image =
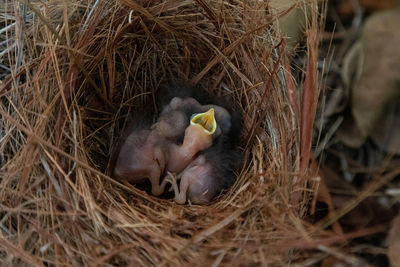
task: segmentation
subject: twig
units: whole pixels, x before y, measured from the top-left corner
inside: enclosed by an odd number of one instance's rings
[[[356,198],[348,202],[345,206],[333,213],[333,215],[319,222],[318,225],[320,225],[323,230],[328,227],[333,223],[341,218],[356,207],[364,200],[370,196],[373,193],[399,175],[400,169],[398,168],[394,170],[383,176],[377,177],[379,178],[369,183],[367,187],[363,190],[357,194]]]
[[[342,252],[337,249],[332,248],[322,245],[320,245],[316,247],[318,248],[318,249],[324,252],[334,256],[339,259],[347,263],[348,264],[352,264],[350,265],[356,267],[367,266],[372,266],[368,264],[365,261],[348,254],[346,254]]]
[[[69,177],[75,169],[76,167],[76,163],[78,159],[77,158],[77,149],[78,145],[76,131],[77,121],[76,116],[76,112],[77,111],[73,110],[73,134],[74,152],[74,156],[75,160],[73,161],[73,165],[71,169],[67,174],[66,176]]]
[[[15,21],[14,23],[12,23],[7,26],[0,29],[0,34],[1,34],[6,31],[10,29],[17,24],[16,23]]]
[[[99,0],[96,0],[96,1],[92,7],[91,7],[90,11],[83,24],[81,27],[80,32],[82,33],[85,29],[89,20],[91,17],[99,2]]]

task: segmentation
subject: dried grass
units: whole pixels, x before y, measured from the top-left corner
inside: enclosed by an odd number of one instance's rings
[[[299,105],[284,51],[284,43],[273,27],[274,18],[268,12],[268,3],[259,1],[141,1],[120,0],[116,3],[105,1],[36,1],[6,2],[0,10],[1,74],[0,95],[1,133],[0,208],[0,262],[7,265],[33,264],[80,265],[165,265],[180,266],[184,264],[215,266],[219,264],[234,265],[271,264],[278,265],[301,259],[301,251],[290,249],[291,241],[312,239],[311,235],[322,232],[302,220],[312,196],[312,191],[295,204],[291,198],[293,190],[306,192],[307,175],[300,173],[300,152],[309,153],[310,147],[304,146],[307,151],[300,151]],[[128,114],[137,114],[149,102],[151,107],[159,85],[164,81],[177,78],[189,81],[209,90],[212,94],[230,97],[244,115],[244,142],[242,147],[246,162],[235,185],[225,194],[208,206],[177,205],[173,200],[156,198],[128,184],[122,184],[110,178],[110,158]],[[318,16],[315,0],[309,30],[316,34]],[[314,115],[310,113],[304,124],[311,128],[301,134],[311,138]],[[313,102],[317,93],[315,62],[313,62],[312,77]],[[309,51],[316,51],[316,42],[309,47]],[[301,163],[304,173],[308,164]]]

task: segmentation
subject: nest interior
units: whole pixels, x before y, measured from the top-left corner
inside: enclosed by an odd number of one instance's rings
[[[300,219],[307,203],[306,198],[298,204],[303,212],[294,211],[290,199],[299,163],[299,138],[298,119],[289,99],[283,42],[274,25],[276,18],[270,14],[268,2],[256,1],[123,1],[74,1],[27,2],[23,5],[10,3],[4,7],[9,14],[14,14],[22,25],[15,34],[22,49],[10,49],[4,64],[16,67],[10,75],[6,75],[1,84],[1,147],[3,151],[0,184],[2,243],[0,247],[0,260],[7,264],[64,265],[110,264],[115,265],[180,265],[190,263],[195,265],[226,264],[277,264],[296,259],[297,251],[288,249],[287,241],[304,237],[308,225]],[[164,82],[177,79],[183,80],[207,90],[213,95],[229,98],[243,115],[243,142],[240,146],[246,161],[233,187],[206,206],[177,205],[172,199],[162,199],[149,195],[129,184],[116,181],[110,176],[113,150],[129,117],[153,110],[160,85]]]

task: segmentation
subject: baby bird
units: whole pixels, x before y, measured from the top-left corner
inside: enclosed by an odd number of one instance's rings
[[[220,143],[215,146],[213,146],[201,153],[178,177],[180,181],[179,187],[176,179],[170,174],[166,176],[164,181],[168,181],[172,185],[172,189],[175,194],[175,201],[179,204],[183,204],[187,201],[194,204],[205,204],[209,202],[219,194],[222,190],[231,186],[235,179],[235,171],[237,171],[241,161],[240,155],[236,150],[228,148],[224,148],[224,144]]]
[[[211,104],[205,105],[201,105],[197,100],[192,97],[187,97],[183,98],[175,97],[171,99],[169,104],[165,106],[160,116],[164,122],[163,127],[168,126],[167,131],[172,131],[172,129],[175,129],[176,137],[179,136],[177,132],[183,133],[183,127],[187,127],[189,124],[189,120],[186,118],[192,118],[196,113],[200,113],[208,111],[206,110],[214,109],[215,114],[215,118],[217,122],[217,126],[216,131],[213,138],[215,139],[217,137],[223,132],[228,133],[231,127],[231,117],[228,111],[224,108],[220,106]],[[180,118],[185,118],[185,121],[182,120],[176,121],[176,117],[170,115],[177,115],[177,113],[180,113],[182,117]]]
[[[214,110],[212,107],[206,112],[195,115],[190,122],[190,126],[186,127],[189,122],[186,113],[191,113],[193,98],[186,102],[182,99],[176,98],[163,111],[157,123],[153,125],[150,129],[146,128],[138,130],[134,130],[127,138],[121,148],[114,170],[114,174],[117,178],[126,180],[132,182],[139,182],[144,179],[148,178],[152,186],[152,194],[157,196],[163,193],[165,188],[166,182],[160,183],[160,177],[165,169],[175,172],[179,172],[185,168],[193,159],[197,153],[211,146],[214,133],[217,127],[214,115]],[[184,132],[184,136],[182,145],[178,145],[174,143],[175,139]]]
[[[161,195],[164,191],[167,181],[160,182],[160,178],[165,171],[180,173],[195,159],[199,151],[205,150],[211,146],[214,140],[218,140],[221,135],[228,136],[231,131],[231,116],[226,109],[218,105],[202,105],[193,97],[194,93],[193,88],[180,85],[166,87],[160,116],[157,122],[151,126],[147,119],[141,127],[137,127],[131,131],[121,146],[114,169],[114,176],[119,179],[127,180],[129,182],[140,182],[146,179],[150,179],[153,195]],[[212,99],[206,92],[196,90],[198,99],[203,99],[204,103],[210,103]]]
[[[159,182],[159,177],[164,171],[166,160],[165,152],[167,148],[167,144],[165,142],[166,138],[155,131],[151,131],[147,129],[133,131],[127,138],[121,148],[114,170],[114,176],[119,179],[126,180],[129,182],[139,182],[147,178],[149,179],[152,185],[152,194],[159,195],[163,193],[163,188],[160,187]]]
[[[231,126],[230,122],[231,118],[227,110],[217,105],[201,105],[194,98],[189,97],[182,99],[176,98],[172,99],[170,105],[173,110],[175,104],[180,104],[181,106],[188,107],[185,112],[189,115],[195,112],[202,112],[204,113],[192,114],[190,121],[190,125],[186,128],[183,143],[181,146],[171,142],[169,148],[169,157],[166,170],[172,172],[178,173],[184,170],[194,158],[198,152],[206,149],[211,146],[213,140],[219,137],[223,133],[229,132]],[[173,125],[173,123],[169,121],[169,125]],[[178,102],[182,100],[182,104]],[[165,116],[169,118],[171,116]],[[169,111],[167,106],[167,111]]]
[[[177,81],[167,84],[163,84],[160,88],[160,105],[164,107],[161,116],[173,109],[183,111],[189,119],[195,113],[200,113],[205,112],[211,108],[214,108],[215,112],[215,118],[217,122],[217,128],[213,138],[214,139],[221,134],[221,129],[225,134],[230,130],[231,124],[231,118],[227,109],[222,106],[227,106],[225,101],[221,101],[219,97],[212,96],[206,91],[200,88],[196,88],[193,86]],[[182,137],[177,139],[182,141]]]
[[[174,143],[170,143],[168,151],[168,157],[169,155],[166,171],[178,173],[185,169],[188,165],[194,158],[198,152],[204,150],[208,148],[212,145],[213,140],[213,136],[215,133],[217,128],[217,124],[214,115],[214,109],[210,108],[207,112],[196,114],[192,117],[190,121],[190,125],[186,128],[184,138],[182,145],[178,145]]]
[[[213,140],[213,145],[207,149],[199,153],[194,159],[176,178],[170,173],[163,180],[172,184],[172,189],[175,194],[175,201],[180,204],[184,204],[188,201],[195,204],[204,204],[209,202],[219,194],[224,189],[226,189],[232,185],[236,178],[236,173],[239,169],[242,163],[242,156],[238,151],[237,146],[240,141],[240,134],[242,127],[242,120],[240,114],[232,109],[229,111],[220,105],[229,106],[221,100],[217,104],[198,106],[196,108],[202,111],[211,108],[215,108],[215,117],[217,126],[215,138]],[[180,180],[178,185],[177,180]]]

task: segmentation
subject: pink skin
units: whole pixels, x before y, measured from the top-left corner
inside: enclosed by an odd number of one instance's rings
[[[156,131],[162,136],[168,139],[172,139],[182,134],[185,130],[187,123],[187,117],[179,108],[183,106],[188,104],[182,98],[174,97],[167,106],[165,106],[158,120],[151,128],[151,129]]]
[[[195,125],[191,125],[186,129],[183,144],[179,146],[167,140],[155,131],[151,131],[146,140],[143,140],[142,136],[143,132],[134,133],[129,136],[121,149],[114,171],[114,173],[117,178],[126,180],[130,182],[139,182],[144,179],[148,178],[152,185],[152,194],[158,196],[164,192],[167,182],[165,179],[160,185],[160,177],[165,169],[172,172],[180,172],[192,161],[194,156],[200,151],[208,148],[212,143],[212,137],[205,134],[201,128]]]
[[[206,149],[212,145],[212,136],[205,133],[201,127],[197,125],[191,125],[185,129],[185,115],[178,111],[173,112],[184,104],[195,105],[200,105],[196,100],[192,98],[183,99],[175,97],[164,109],[158,122],[151,127],[152,131],[146,130],[137,131],[130,134],[122,147],[118,157],[114,171],[114,174],[117,178],[126,180],[130,182],[139,182],[147,178],[150,180],[152,187],[152,194],[158,196],[164,192],[167,181],[164,180],[160,185],[160,177],[165,170],[173,172],[181,172],[193,159],[198,152]],[[182,133],[185,130],[184,140],[182,145],[176,145],[171,140]]]
[[[143,140],[142,134],[144,134],[143,130],[129,135],[127,139],[122,147],[114,170],[114,174],[117,178],[126,180],[130,182],[139,182],[144,179],[148,178],[152,185],[152,194],[157,196],[162,194],[164,191],[166,183],[159,184],[160,175],[164,172],[166,161],[166,146],[160,142],[160,136],[153,132],[150,133],[147,139]]]
[[[177,179],[170,174],[165,177],[164,181],[168,181],[172,185],[172,189],[175,194],[175,201],[179,204],[185,204],[187,200],[191,203],[196,204],[204,204],[210,202],[215,195],[213,191],[215,186],[213,182],[213,178],[211,170],[211,165],[207,163],[204,156],[200,155],[179,175],[178,179],[181,179],[179,187],[178,188]]]
[[[185,129],[185,137],[181,146],[179,146],[173,143],[169,144],[169,149],[167,167],[167,171],[179,173],[186,168],[196,155],[200,151],[202,151],[208,148],[212,145],[212,136],[204,132],[200,126],[196,125],[191,125]]]
[[[203,107],[198,101],[191,97],[184,98],[184,99],[178,97],[174,97],[167,106],[165,106],[161,114],[161,116],[162,116],[173,110],[178,110],[182,107],[185,106],[189,106],[193,107],[201,112],[204,112],[208,110],[209,108],[207,110],[201,111],[199,110],[204,110],[201,108]]]
[[[114,171],[114,174],[117,178],[126,180],[130,182],[139,182],[145,179],[149,179],[152,186],[152,194],[157,196],[162,194],[165,188],[166,182],[160,183],[160,175],[164,172],[168,158],[168,147],[170,143],[170,139],[180,135],[185,129],[185,116],[179,112],[175,112],[168,118],[172,119],[175,124],[173,128],[167,121],[165,117],[160,117],[159,121],[150,128],[153,130],[146,130],[136,131],[130,134],[121,148]],[[179,98],[175,98],[169,105],[164,108],[163,112],[169,111],[169,115],[182,104],[183,100]]]
[[[224,108],[216,105],[201,105],[198,101],[191,97],[188,97],[183,99],[178,97],[174,97],[167,106],[165,106],[161,114],[161,117],[165,114],[172,111],[173,110],[180,110],[178,109],[184,106],[189,106],[196,110],[196,113],[200,113],[208,111],[210,108],[214,108],[215,112],[215,117],[218,122],[223,122],[230,121],[230,115],[228,111]],[[219,126],[218,125],[216,133],[213,135],[218,137],[221,132],[221,130]]]

